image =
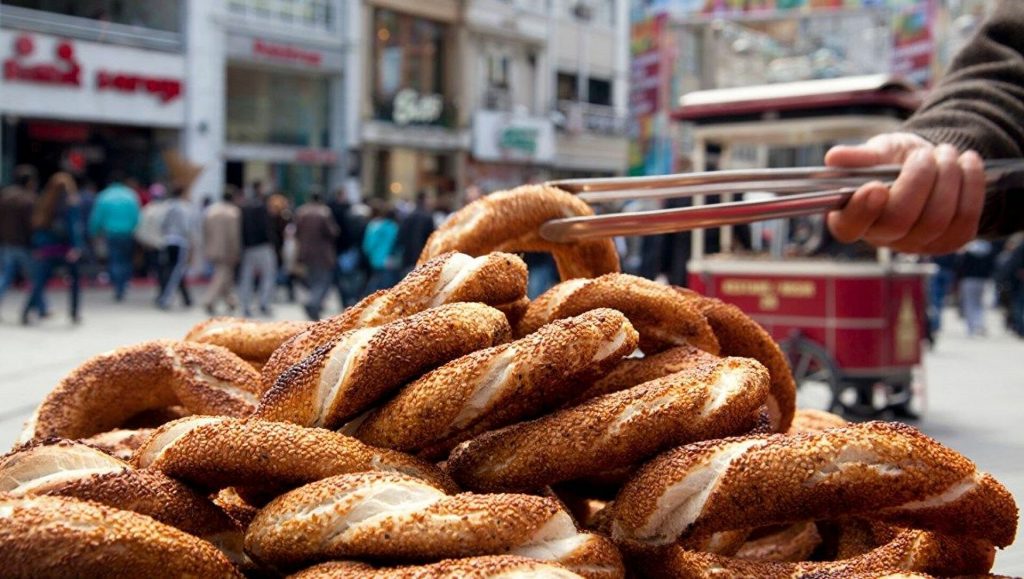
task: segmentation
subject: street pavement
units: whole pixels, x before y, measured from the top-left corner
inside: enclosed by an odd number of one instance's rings
[[[994,313],[990,318],[990,337],[968,338],[962,323],[951,310],[946,312],[945,327],[935,348],[927,357],[923,374],[926,382],[927,409],[918,426],[926,433],[966,455],[1005,484],[1019,501],[1024,501],[1024,409],[1020,403],[1024,394],[1024,342],[1006,333]],[[18,325],[18,309],[24,301],[23,293],[8,293],[0,312],[0,448],[8,448],[17,438],[23,424],[39,401],[67,372],[90,356],[121,346],[152,339],[182,337],[192,325],[205,318],[203,308],[158,310],[153,305],[153,288],[134,289],[124,303],[114,303],[109,290],[93,289],[85,291],[81,325],[71,325],[66,316],[66,293],[52,292],[52,317],[28,328]],[[1016,544],[997,554],[995,573],[1024,576],[1024,537],[1019,529]],[[277,319],[304,319],[299,305],[276,304],[273,313]],[[333,295],[329,306],[336,307]]]

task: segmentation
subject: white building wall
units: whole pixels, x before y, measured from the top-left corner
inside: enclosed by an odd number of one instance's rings
[[[224,17],[224,0],[188,0],[184,25],[186,49],[186,70],[189,83],[185,94],[186,122],[181,134],[182,147],[185,157],[191,162],[205,167],[193,185],[193,197],[196,202],[207,196],[218,198],[223,191],[224,177],[225,114],[226,82],[225,32],[221,22]]]

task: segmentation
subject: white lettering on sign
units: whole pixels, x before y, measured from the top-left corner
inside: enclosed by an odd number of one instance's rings
[[[396,94],[393,104],[392,121],[398,125],[405,125],[413,123],[431,123],[440,119],[443,109],[443,100],[440,94],[422,95],[412,89],[403,89]]]

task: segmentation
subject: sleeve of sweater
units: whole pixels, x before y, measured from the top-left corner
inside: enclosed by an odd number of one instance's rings
[[[962,150],[974,149],[985,159],[1024,157],[1024,0],[1003,0],[970,41],[956,57],[946,75],[935,88],[919,111],[905,123],[904,129],[920,135],[934,143],[950,143]],[[1005,235],[1024,227],[1024,191],[991,193],[987,196],[979,230],[981,235]]]

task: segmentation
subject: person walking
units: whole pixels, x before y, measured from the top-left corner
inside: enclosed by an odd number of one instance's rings
[[[189,263],[190,252],[196,233],[196,219],[194,210],[188,199],[186,188],[177,186],[172,189],[168,208],[162,226],[165,259],[171,268],[165,284],[161,289],[157,307],[165,310],[169,309],[175,291],[179,291],[185,307],[191,307],[192,303],[186,280]]]
[[[961,306],[970,336],[984,336],[987,332],[984,317],[984,308],[983,299],[985,286],[993,274],[995,266],[995,252],[991,242],[978,239],[967,244],[960,255],[958,267],[959,279],[959,293]]]
[[[298,260],[305,268],[309,294],[304,308],[310,320],[320,320],[324,299],[333,282],[336,260],[335,241],[340,233],[340,229],[328,207],[323,202],[322,196],[318,193],[313,193],[309,202],[299,207],[295,215],[296,236],[298,244]]]
[[[399,264],[399,258],[396,254],[396,244],[398,229],[394,210],[383,201],[377,201],[373,207],[373,217],[367,225],[362,243],[362,248],[371,270],[365,291],[369,293],[390,287],[398,280]]]
[[[121,183],[120,176],[115,174],[106,188],[99,193],[94,207],[89,218],[88,230],[92,237],[104,237],[108,250],[108,266],[110,279],[114,289],[114,299],[119,302],[123,300],[130,280],[132,269],[133,232],[138,224],[140,216],[140,203],[136,193],[132,189]]]
[[[135,241],[143,248],[147,272],[155,274],[157,282],[157,291],[154,301],[159,302],[160,294],[167,281],[172,266],[167,262],[164,250],[164,237],[162,229],[170,204],[167,197],[165,188],[153,186],[150,190],[150,202],[140,209],[140,220],[134,234]]]
[[[426,192],[417,193],[415,207],[401,221],[397,236],[397,244],[401,254],[400,270],[403,276],[414,268],[428,239],[435,229],[435,221],[434,216],[429,207]]]
[[[69,173],[57,172],[49,179],[40,198],[34,207],[31,218],[33,269],[31,291],[22,311],[21,324],[29,326],[33,309],[42,318],[48,315],[45,298],[45,289],[55,269],[64,265],[68,270],[70,282],[69,293],[69,312],[71,323],[80,324],[79,306],[80,302],[80,278],[79,263],[85,243],[85,221],[75,181]]]
[[[275,254],[270,219],[265,198],[260,189],[254,189],[254,197],[246,201],[241,208],[242,236],[242,252],[239,287],[239,296],[244,317],[252,317],[251,308],[257,275],[259,278],[259,307],[262,314],[268,317],[271,313],[270,304],[276,283],[277,267],[277,258]]]
[[[240,192],[235,186],[227,185],[222,200],[210,206],[203,219],[203,238],[204,254],[214,270],[203,301],[206,312],[211,316],[216,315],[216,307],[218,300],[223,300],[229,311],[233,313],[238,305],[234,290],[234,273],[241,257],[241,211],[238,205],[241,200]]]
[[[19,274],[26,280],[31,280],[32,259],[30,254],[32,233],[31,222],[38,180],[36,169],[29,165],[18,165],[14,171],[14,183],[0,191],[0,302]]]

